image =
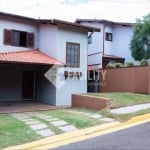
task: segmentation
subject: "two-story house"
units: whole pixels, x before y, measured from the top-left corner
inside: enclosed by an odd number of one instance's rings
[[[63,105],[71,105],[71,95],[75,93],[87,93],[87,76],[86,72],[87,68],[87,59],[88,37],[88,32],[100,31],[94,27],[90,27],[86,26],[59,20],[44,20],[36,19],[0,12],[0,101],[16,101],[31,100],[40,101],[49,104],[58,106]]]
[[[101,30],[101,32],[89,33],[89,37],[88,56],[88,64],[90,67],[88,68],[105,68],[106,66],[109,62],[114,63],[118,62],[125,63],[131,61],[135,63],[135,64],[138,62],[135,62],[131,55],[130,46],[130,41],[133,34],[132,27],[133,24],[131,23],[127,23],[115,22],[106,20],[90,19],[77,19],[76,22],[82,25],[87,25],[93,27],[100,28]],[[91,36],[92,34],[92,38]]]

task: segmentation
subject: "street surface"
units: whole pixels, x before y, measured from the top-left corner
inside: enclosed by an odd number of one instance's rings
[[[150,150],[150,122],[143,124],[126,129],[108,134],[100,136],[90,139],[78,142],[57,148],[57,150],[73,150],[71,149],[78,150],[89,150],[87,149],[96,150]]]

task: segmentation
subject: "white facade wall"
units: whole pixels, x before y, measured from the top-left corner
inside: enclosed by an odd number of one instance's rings
[[[103,24],[95,22],[90,23],[92,22],[81,22],[80,24],[93,27],[100,28],[101,30],[101,32],[94,32],[92,35],[92,43],[88,45],[88,55],[91,54],[101,52],[103,51]],[[90,33],[89,34],[90,36]]]
[[[100,28],[101,31],[99,32],[93,32],[92,37],[92,43],[90,44],[88,44],[88,55],[95,54],[91,56],[88,56],[88,65],[94,65],[92,66],[96,65],[97,67],[97,65],[101,67],[102,65],[102,60],[103,44],[103,24],[96,22],[81,22],[80,24],[93,27]],[[89,35],[92,33],[87,34]]]
[[[107,31],[108,33],[112,33],[113,36],[115,34],[113,30],[113,26],[112,25],[106,25],[105,28],[103,32],[104,32],[104,54],[113,55],[113,43],[114,43],[113,41],[115,40],[112,40],[112,41],[107,41],[107,40],[105,40],[105,34]],[[104,32],[105,31],[105,32]]]
[[[51,56],[52,56],[65,64],[66,64],[66,42],[79,43],[80,45],[80,67],[78,68],[61,68],[57,69],[57,73],[56,90],[56,104],[57,106],[66,105],[71,105],[71,95],[77,93],[86,93],[87,91],[87,45],[87,31],[79,30],[79,29],[67,26],[62,26],[58,28],[57,26],[51,25],[40,25],[39,32],[39,49]],[[73,79],[67,78],[69,79],[65,80],[64,75],[64,71],[82,72],[82,78],[79,80],[75,78]]]
[[[20,22],[13,20],[9,21],[9,20],[2,19],[4,20],[0,20],[0,34],[1,32],[0,39],[0,52],[6,52],[13,51],[28,50],[32,48],[21,47],[6,45],[4,43],[4,29],[10,29],[10,30],[12,29],[21,31],[30,32],[34,33],[34,49],[38,48],[38,28],[37,26],[25,21]]]
[[[101,29],[101,32],[99,33],[94,33],[92,36],[92,44],[89,44],[88,47],[88,54],[93,54],[96,52],[102,52],[103,50],[103,37],[104,39],[104,54],[110,55],[114,55],[116,56],[125,58],[125,62],[133,61],[136,66],[137,64],[138,66],[139,62],[135,61],[131,54],[130,47],[130,41],[133,33],[132,28],[132,26],[126,26],[114,24],[105,23],[105,30],[104,28],[104,23],[92,22],[81,22],[80,24],[86,25],[99,28]],[[113,41],[106,41],[104,35],[106,34],[103,34],[103,29],[105,32],[109,32],[113,34]],[[93,60],[93,64],[95,61],[96,60]],[[91,58],[90,60],[90,65],[91,63]]]
[[[130,41],[133,34],[133,32],[131,26],[124,26],[116,25],[114,26],[114,30],[113,39],[114,37],[113,46],[113,53],[112,51],[113,55],[115,55],[121,57],[125,57],[125,62],[131,61],[135,61],[134,60],[131,55],[130,46]]]
[[[88,56],[88,65],[91,66],[89,65],[93,66],[97,66],[98,68],[102,68],[102,58],[101,60],[102,56],[102,53],[100,53],[96,54],[98,53],[91,55]]]
[[[57,46],[58,34],[58,30],[57,26],[52,25],[48,24],[44,25],[45,24],[41,25],[40,24],[39,31],[39,49],[45,53],[55,58],[57,58],[57,48],[58,50]]]
[[[35,41],[35,47],[33,48],[38,48],[45,53],[61,61],[65,64],[66,62],[66,42],[80,43],[80,67],[78,68],[65,68],[65,67],[58,69],[57,76],[58,78],[62,80],[57,80],[56,85],[56,92],[54,97],[53,97],[55,101],[56,99],[56,104],[57,106],[64,105],[71,105],[71,95],[77,93],[87,93],[87,58],[88,36],[88,32],[89,31],[78,28],[70,26],[62,26],[58,28],[58,26],[46,24],[42,24],[38,26],[35,25],[31,23],[31,24],[27,22],[22,22],[12,21],[0,20],[0,32],[3,33],[3,29],[12,29],[29,32],[33,32],[34,33]],[[0,52],[6,52],[20,50],[30,50],[31,48],[20,47],[5,45],[3,43],[3,34],[2,35],[1,33],[0,42]],[[82,76],[80,80],[77,79],[77,78],[65,80],[64,75],[64,71],[82,72]],[[48,92],[45,94],[54,94],[50,92],[53,92],[52,88],[49,88]],[[47,101],[47,102],[52,100],[49,99],[45,100]],[[64,84],[59,87],[60,83]]]
[[[64,84],[58,88],[56,92],[56,104],[57,106],[64,105],[71,105],[71,96],[72,94],[83,93],[87,93],[87,45],[87,31],[80,30],[76,28],[70,28],[67,26],[61,26],[58,31],[58,53],[57,58],[63,62],[67,63],[66,62],[66,42],[79,43],[80,45],[80,67],[78,68],[65,68],[59,69],[59,75],[60,80],[57,81],[57,85],[58,85],[62,83]],[[74,79],[69,78],[66,80],[65,81],[64,75],[64,71],[82,72],[82,76],[80,80],[76,79],[78,78],[72,78]]]

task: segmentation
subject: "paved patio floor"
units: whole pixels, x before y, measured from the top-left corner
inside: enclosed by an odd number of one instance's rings
[[[27,112],[34,111],[45,110],[56,109],[60,109],[61,107],[54,106],[50,105],[40,102],[39,102],[35,100],[36,101],[15,101],[11,102],[13,101],[5,102],[0,102],[0,114],[5,113],[12,113]]]

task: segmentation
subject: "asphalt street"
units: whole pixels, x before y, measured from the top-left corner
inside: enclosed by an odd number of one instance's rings
[[[87,149],[94,150],[150,150],[150,122],[143,124],[126,129],[108,134],[100,136],[86,140],[71,144],[57,148],[57,150],[73,150],[71,149],[78,150],[89,150]]]

